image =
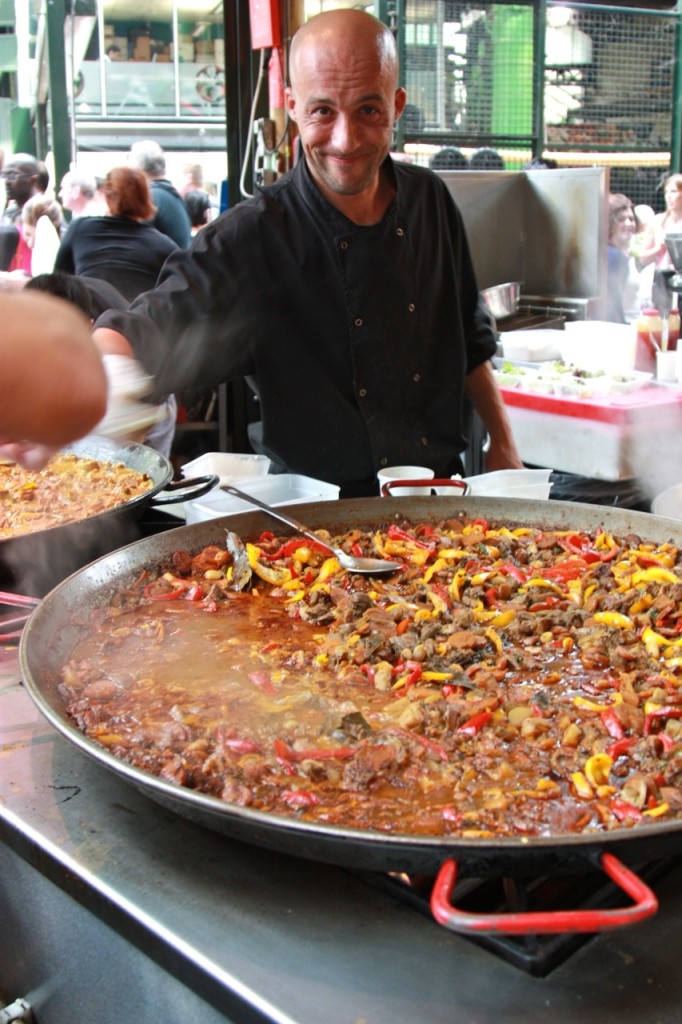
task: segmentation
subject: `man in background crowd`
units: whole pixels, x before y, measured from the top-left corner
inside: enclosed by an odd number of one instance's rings
[[[189,216],[182,198],[170,181],[166,177],[166,162],[162,148],[153,140],[145,140],[132,144],[130,152],[132,164],[142,170],[148,178],[152,195],[152,199],[157,211],[150,224],[169,237],[181,248],[187,248],[191,240],[191,226]]]
[[[97,182],[94,176],[89,175],[75,171],[69,171],[63,177],[60,186],[58,197],[64,210],[69,211],[73,218],[84,216],[104,216],[107,212],[106,204],[99,193]]]

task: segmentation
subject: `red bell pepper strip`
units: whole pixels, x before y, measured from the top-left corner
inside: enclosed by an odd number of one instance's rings
[[[624,737],[617,740],[606,749],[606,753],[614,762],[619,757],[625,755],[635,742],[635,738],[628,738]]]
[[[458,727],[456,731],[461,734],[472,736],[476,735],[490,720],[492,716],[492,711],[484,711],[475,715],[467,721]]]
[[[600,719],[609,735],[616,740],[624,739],[625,733],[622,723],[613,708],[608,708],[600,714]]]
[[[525,583],[530,577],[532,571],[525,571],[513,563],[506,562],[496,567],[496,571],[504,575],[509,575],[520,583]]]
[[[428,543],[420,540],[415,536],[393,524],[388,529],[386,535],[389,539],[410,543],[420,548],[428,550],[432,550],[434,546],[434,542]]]
[[[249,677],[250,681],[266,694],[273,695],[278,692],[268,673],[264,671],[258,670],[253,672],[249,673]]]
[[[376,674],[376,670],[374,666],[367,662],[365,662],[359,666],[361,671],[367,678],[370,683],[374,684]]]
[[[222,745],[240,754],[253,753],[261,753],[262,749],[258,744],[251,740],[239,737],[229,737],[222,740]]]
[[[283,791],[281,795],[283,801],[293,808],[306,808],[318,804],[320,801],[318,796],[311,791],[303,790],[294,790],[292,791]]]
[[[619,798],[614,798],[609,804],[610,809],[619,821],[623,821],[628,819],[639,820],[642,818],[642,812],[636,807],[630,803]]]
[[[534,612],[548,610],[554,608],[559,604],[561,600],[559,597],[551,595],[544,598],[540,601],[535,602],[529,606],[529,611]]]
[[[262,552],[262,554],[270,560],[276,560],[291,557],[299,548],[306,547],[324,554],[329,554],[329,549],[320,542],[315,542],[304,537],[298,537],[285,542],[273,553]]]
[[[682,708],[666,706],[650,712],[645,715],[644,727],[643,732],[645,736],[653,734],[653,726],[655,721],[665,721],[666,719],[673,718],[677,719],[682,718]]]
[[[547,568],[542,570],[541,574],[543,578],[560,583],[576,579],[583,575],[588,567],[588,562],[582,557],[575,556],[565,560]]]
[[[355,751],[352,747],[343,746],[324,748],[309,748],[302,750],[293,750],[282,739],[276,738],[273,745],[277,757],[291,762],[307,760],[344,760],[354,756]]]

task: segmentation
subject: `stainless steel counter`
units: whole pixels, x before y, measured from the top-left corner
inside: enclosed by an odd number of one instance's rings
[[[654,886],[662,903],[658,915],[640,926],[596,937],[546,979],[531,978],[337,867],[314,864],[229,840],[171,814],[72,747],[44,721],[17,680],[16,658],[0,654],[0,1002],[23,996],[30,1001],[40,1024],[102,1024],[139,1019],[167,1024],[280,1022],[286,1024],[467,1024],[557,1022],[652,1024],[679,1024],[682,984],[678,953],[682,923],[682,866]]]

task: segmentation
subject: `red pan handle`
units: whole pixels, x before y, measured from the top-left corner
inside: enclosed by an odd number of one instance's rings
[[[399,490],[402,488],[412,488],[419,487],[432,489],[435,487],[449,487],[461,492],[461,496],[465,496],[469,494],[470,490],[470,485],[462,479],[442,478],[429,478],[427,479],[398,479],[387,481],[382,485],[381,491],[381,495],[385,497],[392,495],[393,490]]]
[[[456,879],[458,867],[455,859],[449,859],[441,866],[431,894],[431,910],[437,922],[452,931],[467,934],[536,934],[599,932],[635,924],[655,914],[658,908],[658,901],[654,893],[641,879],[610,853],[603,853],[600,858],[600,867],[635,903],[631,906],[622,908],[480,914],[458,911],[450,902]]]

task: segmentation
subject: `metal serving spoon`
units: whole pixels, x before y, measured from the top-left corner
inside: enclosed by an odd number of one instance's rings
[[[371,575],[380,575],[393,573],[403,568],[400,563],[388,560],[353,556],[323,540],[302,523],[279,509],[271,506],[229,484],[223,484],[219,489],[253,505],[287,525],[310,540],[325,548],[336,557],[343,568],[355,573]]]

